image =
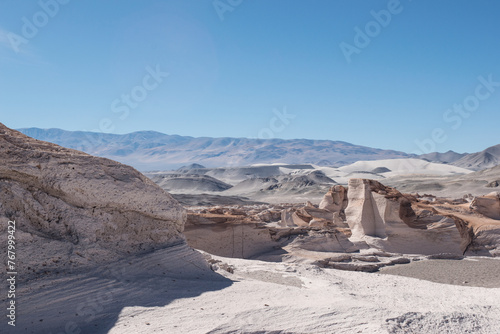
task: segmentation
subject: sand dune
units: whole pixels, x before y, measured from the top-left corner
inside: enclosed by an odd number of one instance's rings
[[[462,174],[469,174],[471,171],[464,168],[442,164],[433,163],[418,159],[392,159],[390,160],[359,161],[347,166],[338,168],[339,171],[346,173],[352,173],[360,171],[374,173],[372,172],[378,168],[385,168],[391,170],[381,174],[382,174],[384,178],[388,178],[400,175],[437,175],[442,176]]]

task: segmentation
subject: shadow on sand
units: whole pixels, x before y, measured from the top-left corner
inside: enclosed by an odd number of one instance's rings
[[[205,292],[221,290],[232,285],[232,281],[212,271],[200,253],[183,244],[148,254],[123,260],[108,266],[99,268],[90,272],[31,281],[17,288],[19,292],[16,325],[15,327],[8,326],[5,333],[27,333],[78,334],[91,333],[95,334],[106,333],[114,326],[122,310],[126,307],[159,307],[167,305],[176,299],[196,297]]]

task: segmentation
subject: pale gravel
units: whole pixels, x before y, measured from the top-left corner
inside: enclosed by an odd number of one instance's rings
[[[463,260],[428,260],[413,262],[409,264],[390,267],[385,267],[380,270],[381,273],[386,274],[416,278],[433,282],[456,285],[475,287],[496,288],[500,288],[500,258],[467,258]]]

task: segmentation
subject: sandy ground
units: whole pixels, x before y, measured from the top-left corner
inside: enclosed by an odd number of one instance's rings
[[[312,333],[497,333],[500,326],[500,289],[490,289],[474,287],[463,287],[392,275],[340,271],[320,268],[305,264],[283,263],[271,263],[249,260],[218,258],[234,266],[234,274],[218,271],[234,283],[222,290],[209,291],[193,298],[181,298],[161,307],[127,307],[123,309],[110,333]],[[471,264],[475,261],[455,261],[452,265]],[[442,271],[437,265],[429,271]]]
[[[157,252],[111,265],[91,272],[67,277],[55,277],[35,281],[19,287],[18,325],[15,329],[0,327],[0,333],[90,333],[94,334],[107,333],[177,333],[181,334],[222,333],[424,333],[497,333],[500,326],[500,288],[472,287],[480,284],[491,286],[497,269],[497,260],[485,259],[457,261],[434,260],[399,266],[390,269],[415,276],[422,275],[422,270],[451,284],[436,283],[426,280],[381,273],[351,272],[320,268],[307,263],[266,262],[262,261],[212,257],[234,268],[233,274],[219,267],[215,272],[199,264],[197,252],[180,248]],[[467,278],[469,286],[452,285]],[[456,273],[463,275],[458,278],[449,278]],[[484,270],[489,276],[478,273]],[[473,276],[471,270],[479,270]]]
[[[414,262],[406,265],[381,268],[381,273],[400,276],[411,277],[433,282],[473,287],[500,288],[500,258],[467,258],[463,260],[430,260]]]
[[[500,326],[500,290],[435,283],[425,280],[391,275],[341,271],[320,268],[306,264],[286,263],[272,263],[249,260],[217,258],[235,267],[233,274],[221,270],[217,271],[232,281],[231,285],[221,290],[212,290],[192,298],[181,298],[161,307],[127,307],[123,309],[110,333],[328,333],[497,333]],[[475,261],[445,261],[457,271],[471,269]],[[440,272],[439,276],[447,276],[440,266],[429,267],[434,263],[443,264],[436,261],[422,261],[420,265],[429,265],[428,271]],[[494,279],[490,275],[483,283],[490,284]]]

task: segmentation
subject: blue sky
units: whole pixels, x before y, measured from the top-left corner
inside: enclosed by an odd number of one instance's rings
[[[500,121],[500,2],[493,0],[400,0],[380,1],[340,0],[151,0],[147,1],[117,0],[52,0],[30,1],[0,0],[0,121],[12,128],[33,127],[125,133],[142,130],[153,130],[171,134],[220,137],[302,138],[340,140],[362,145],[413,152],[442,151],[474,152],[499,143],[498,128]]]

